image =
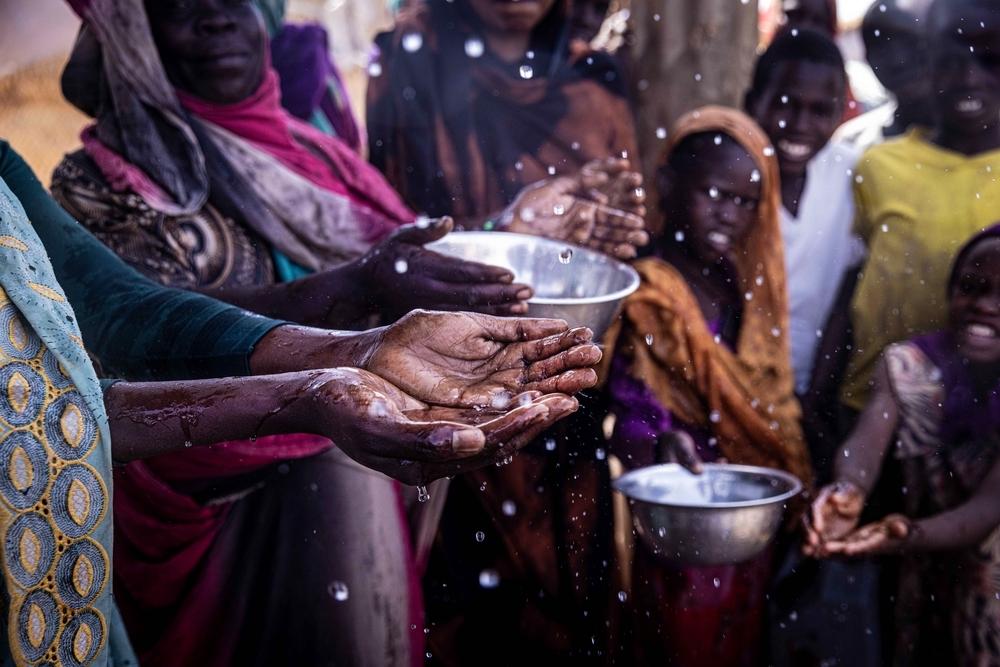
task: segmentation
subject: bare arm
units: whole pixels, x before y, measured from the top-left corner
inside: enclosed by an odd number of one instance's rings
[[[879,363],[874,376],[875,384],[871,398],[854,429],[836,457],[834,468],[834,480],[852,483],[867,495],[875,484],[898,421],[898,410],[890,385],[887,367],[884,360]]]
[[[964,503],[956,508],[916,522],[916,529],[906,545],[907,549],[926,551],[956,549],[972,546],[981,543],[988,535],[1000,525],[1000,457],[998,457],[990,471],[984,479],[976,493]]]

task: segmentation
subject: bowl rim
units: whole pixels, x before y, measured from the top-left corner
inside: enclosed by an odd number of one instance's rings
[[[557,241],[544,237],[498,230],[498,231],[451,231],[443,237],[426,245],[427,249],[435,251],[435,245],[445,241],[449,236],[456,235],[467,237],[495,237],[499,234],[509,237],[527,240],[544,245],[548,245],[559,248],[572,248],[574,253],[581,251],[610,264],[617,270],[629,276],[629,283],[625,288],[606,294],[594,297],[533,297],[528,300],[529,304],[570,306],[575,305],[588,305],[609,302],[624,299],[636,291],[640,284],[640,276],[634,267],[615,258],[595,250],[570,243]]]
[[[636,497],[621,488],[628,478],[637,476],[652,469],[672,469],[686,470],[676,462],[642,467],[629,471],[612,481],[612,487],[632,502],[658,506],[685,509],[718,510],[757,507],[777,504],[788,500],[800,494],[804,488],[800,478],[787,472],[772,468],[738,464],[722,464],[712,463],[702,464],[705,470],[721,470],[759,474],[778,478],[789,484],[791,488],[787,491],[777,495],[757,500],[731,501],[712,503],[684,503],[655,501]]]

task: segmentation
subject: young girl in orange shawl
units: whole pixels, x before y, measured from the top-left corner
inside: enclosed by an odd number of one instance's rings
[[[694,469],[707,459],[781,468],[811,482],[811,471],[799,424],[800,411],[794,395],[787,331],[787,302],[783,255],[778,218],[780,195],[777,161],[762,130],[740,111],[708,106],[682,117],[673,129],[659,175],[660,204],[668,224],[654,256],[636,263],[643,284],[626,303],[609,386],[617,419],[613,447],[625,466],[631,468],[677,458]],[[683,569],[662,564],[638,547],[632,565],[633,601],[636,606],[638,661],[682,666],[755,664],[770,558],[767,554],[747,564]]]

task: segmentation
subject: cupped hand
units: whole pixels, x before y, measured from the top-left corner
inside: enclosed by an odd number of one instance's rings
[[[582,189],[589,198],[612,208],[634,214],[644,219],[646,212],[646,196],[642,174],[633,170],[630,161],[624,158],[609,157],[609,158],[593,160],[582,167],[580,173]]]
[[[693,438],[685,431],[669,431],[661,434],[657,439],[657,461],[665,463],[677,463],[694,474],[701,474],[703,470],[703,462],[697,452],[697,448]]]
[[[504,409],[438,408],[418,400],[382,378],[361,369],[339,368],[315,372],[307,391],[309,400],[297,406],[315,428],[331,439],[341,450],[363,465],[408,484],[417,485],[491,464],[511,455],[552,425],[578,408],[577,400],[565,395],[528,392],[516,397]]]
[[[826,486],[818,494],[811,506],[809,517],[806,521],[806,542],[803,547],[803,552],[807,555],[820,557],[824,555],[829,542],[842,539],[856,528],[866,500],[864,492],[851,482],[841,481]]]
[[[601,358],[601,350],[591,343],[592,333],[586,328],[569,329],[564,321],[521,318],[503,318],[471,313],[449,313],[414,311],[382,331],[362,364],[364,368],[379,375],[421,401],[444,407],[484,407],[505,410],[515,396],[527,391],[572,394],[596,385],[597,377],[593,367]]]
[[[642,215],[610,205],[614,193],[603,193],[600,188],[609,186],[606,175],[598,176],[598,172],[580,172],[574,175],[549,178],[527,186],[521,191],[505,212],[506,231],[530,234],[567,242],[594,249],[621,259],[630,259],[636,256],[638,248],[649,242]]]
[[[841,539],[827,541],[824,545],[824,555],[858,556],[896,554],[902,552],[913,531],[913,525],[910,519],[900,514],[891,514],[878,521],[864,526],[848,534]]]
[[[436,253],[422,246],[441,238],[454,229],[452,218],[446,217],[419,221],[402,227],[371,250],[360,262],[372,288],[376,305],[384,312],[395,318],[415,308],[448,311],[471,311],[497,315],[519,315],[527,312],[527,301],[533,294],[529,285],[513,283],[514,275],[508,269],[468,261]]]

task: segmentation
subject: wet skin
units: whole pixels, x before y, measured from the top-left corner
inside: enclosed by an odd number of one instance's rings
[[[748,98],[748,110],[771,139],[779,161],[783,203],[790,212],[797,214],[799,200],[804,189],[807,165],[828,142],[839,125],[844,111],[846,87],[846,76],[843,71],[825,64],[808,62],[787,62],[780,65],[763,91],[753,91]]]
[[[929,20],[931,64],[937,122],[930,139],[941,146],[968,155],[972,155],[1000,147],[1000,6],[977,0],[954,0],[954,2],[936,3]]]
[[[707,320],[718,318],[724,304],[740,301],[734,287],[728,282],[732,277],[731,260],[757,219],[757,210],[762,193],[758,166],[748,152],[728,137],[722,136],[720,145],[709,132],[710,139],[697,139],[698,155],[685,173],[676,173],[669,165],[660,172],[660,188],[664,196],[661,203],[670,228],[660,242],[663,256],[680,269],[691,286]],[[677,233],[683,235],[682,241],[677,241]]]
[[[106,394],[115,460],[127,461],[222,441],[285,433],[311,433],[329,438],[358,462],[408,483],[421,483],[491,463],[499,456],[507,456],[578,407],[570,395],[597,383],[592,367],[602,357],[586,329],[569,330],[561,321],[499,318],[469,314],[428,313],[416,311],[391,327],[359,333],[331,332],[288,326],[276,328],[257,344],[250,364],[257,377],[188,382],[115,384]]]

